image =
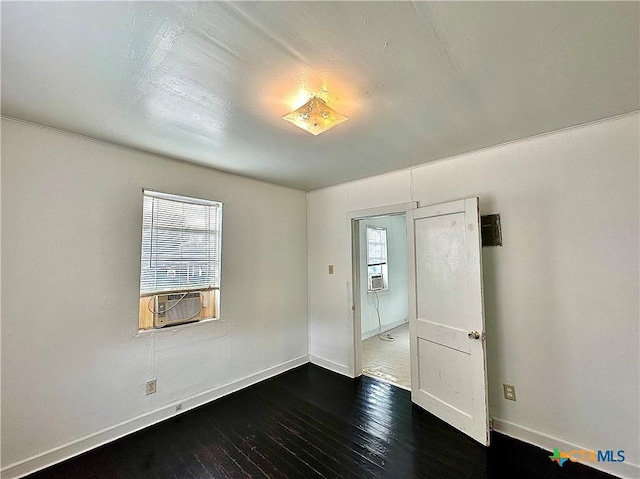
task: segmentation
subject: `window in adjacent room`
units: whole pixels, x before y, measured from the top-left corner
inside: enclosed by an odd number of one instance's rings
[[[366,233],[367,257],[368,291],[375,291],[388,289],[388,275],[387,252],[387,228],[366,226]]]
[[[218,202],[143,190],[143,213],[139,325],[140,329],[158,328],[206,319],[219,317],[219,305],[222,204]]]

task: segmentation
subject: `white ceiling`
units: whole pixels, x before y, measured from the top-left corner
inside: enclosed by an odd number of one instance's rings
[[[639,109],[639,2],[230,2],[1,2],[1,46],[2,114],[284,185],[309,190],[409,166]],[[280,119],[297,105],[292,101],[305,86],[310,94],[325,87],[331,106],[351,119],[316,138]]]

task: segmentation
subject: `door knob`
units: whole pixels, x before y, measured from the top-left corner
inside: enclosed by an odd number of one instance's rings
[[[476,331],[472,331],[468,333],[468,338],[474,340],[476,340],[480,338],[480,333]]]

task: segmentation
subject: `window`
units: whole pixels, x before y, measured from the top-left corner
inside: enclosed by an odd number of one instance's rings
[[[387,241],[387,228],[375,227],[366,226],[367,261],[368,291],[375,291],[388,289]]]
[[[143,194],[143,215],[140,287],[140,304],[139,325],[140,329],[156,328],[216,317],[218,313],[221,263],[220,258],[222,203],[185,197],[145,190]]]

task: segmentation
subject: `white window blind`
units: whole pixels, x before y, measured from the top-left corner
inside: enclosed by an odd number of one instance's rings
[[[182,291],[220,288],[220,255],[222,204],[218,202],[202,200],[145,190],[143,198],[143,219],[140,292],[145,295],[169,291]]]
[[[366,227],[367,249],[367,261],[368,265],[376,265],[385,264],[387,261],[387,232],[386,228]]]

